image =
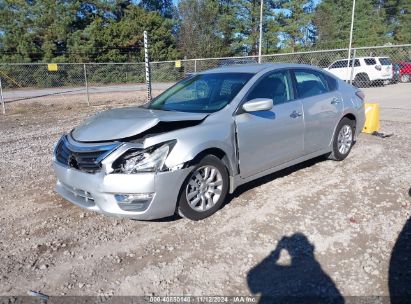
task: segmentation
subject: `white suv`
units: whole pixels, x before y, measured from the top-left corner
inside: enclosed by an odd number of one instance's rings
[[[358,87],[365,87],[370,85],[374,83],[382,84],[390,82],[393,77],[392,63],[389,57],[360,57],[354,59],[354,68],[352,77],[354,85]],[[352,59],[350,60],[349,67],[347,67],[347,59],[344,59],[333,62],[326,70],[335,75],[341,79],[345,81],[349,81],[351,76]]]

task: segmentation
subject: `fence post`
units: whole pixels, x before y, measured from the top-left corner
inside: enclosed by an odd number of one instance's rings
[[[144,31],[144,40],[145,58],[145,71],[147,90],[147,101],[150,102],[151,100],[152,95],[151,94],[151,86],[150,71],[150,67],[148,49],[148,38],[147,31]]]
[[[2,107],[2,112],[4,116],[5,114],[5,107],[3,93],[2,84],[2,80],[0,76],[0,96]]]
[[[183,61],[182,59],[183,65],[183,73],[184,73],[182,77],[183,79],[187,74],[187,63],[186,65],[187,61],[187,56],[184,56]]]
[[[351,65],[352,65],[351,67],[351,71],[349,83],[352,84],[354,71],[354,68],[355,64],[354,66],[356,55],[356,49],[353,50],[353,55]]]
[[[87,73],[86,68],[86,64],[83,64],[84,75],[85,83],[86,91],[87,101],[87,105],[90,106],[89,93],[88,84]]]

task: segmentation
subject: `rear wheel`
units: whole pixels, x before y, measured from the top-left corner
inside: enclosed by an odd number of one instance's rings
[[[213,155],[207,155],[197,164],[184,183],[180,192],[178,206],[177,210],[180,216],[193,220],[201,220],[215,213],[222,205],[227,195],[229,182],[227,169],[220,159]]]
[[[357,74],[354,79],[353,84],[357,87],[368,87],[370,84],[370,80],[368,75],[363,73],[361,74]]]
[[[410,80],[410,75],[408,74],[405,74],[401,75],[401,79],[400,77],[401,82],[406,83],[404,82],[409,82]]]
[[[345,159],[348,155],[351,150],[353,143],[354,138],[355,122],[351,120],[346,117],[344,117],[339,123],[337,127],[334,135],[333,144],[332,143],[333,148],[332,152],[329,156],[329,158],[335,160],[340,161]]]

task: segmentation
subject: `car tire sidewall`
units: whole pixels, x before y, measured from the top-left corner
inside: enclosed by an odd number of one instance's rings
[[[359,88],[364,88],[369,86],[370,84],[370,79],[368,75],[369,74],[357,74],[354,79],[354,85]]]
[[[195,221],[204,219],[210,216],[220,209],[226,198],[228,192],[229,184],[229,178],[227,168],[219,158],[213,155],[207,155],[198,162],[190,173],[185,180],[180,190],[177,209],[179,215],[181,216]],[[217,168],[220,172],[222,176],[223,184],[222,191],[219,199],[215,205],[211,208],[203,212],[199,212],[191,208],[188,203],[185,194],[187,185],[193,173],[200,167],[204,166],[207,165],[211,165]]]
[[[335,134],[333,140],[333,146],[332,159],[340,161],[340,160],[344,160],[349,154],[352,148],[354,143],[355,123],[355,122],[345,117],[339,123],[336,129]],[[342,154],[340,153],[338,147],[338,137],[340,130],[346,125],[347,125],[351,128],[352,134],[352,142],[350,147],[346,154]]]

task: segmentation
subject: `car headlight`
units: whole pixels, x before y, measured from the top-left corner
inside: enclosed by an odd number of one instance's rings
[[[164,166],[165,161],[171,150],[174,146],[176,142],[175,140],[166,142],[147,148],[143,150],[137,149],[130,149],[116,160],[113,164],[114,172],[119,173],[124,173],[129,174],[143,172],[156,172],[162,170]]]

